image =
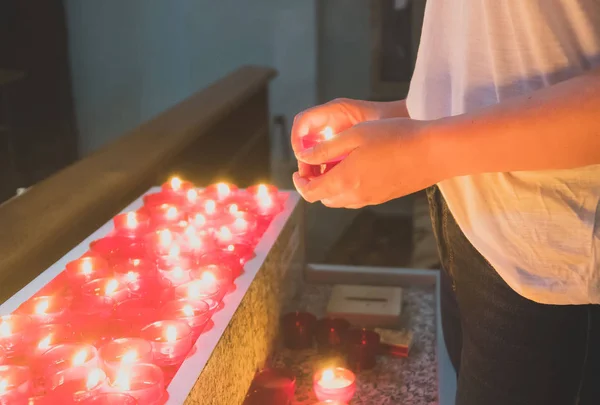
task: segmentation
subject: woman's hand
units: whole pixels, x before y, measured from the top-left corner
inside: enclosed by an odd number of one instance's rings
[[[377,120],[384,118],[399,117],[409,117],[404,100],[392,102],[375,102],[347,99],[336,99],[325,104],[308,109],[300,113],[295,117],[291,134],[291,141],[293,150],[296,155],[302,152],[302,145],[301,138],[310,133],[317,133],[322,131],[326,127],[330,127],[335,135],[360,123]],[[302,177],[307,176],[310,172],[310,165],[306,164],[299,160],[299,173]]]
[[[451,176],[446,171],[434,152],[429,122],[412,120],[407,118],[393,118],[374,121],[366,120],[346,129],[330,140],[322,142],[311,149],[295,153],[299,161],[309,165],[317,165],[333,160],[337,157],[347,155],[342,161],[325,174],[310,180],[303,178],[299,172],[294,174],[294,183],[301,195],[309,202],[322,201],[324,205],[331,207],[358,208],[382,203],[420,190]]]

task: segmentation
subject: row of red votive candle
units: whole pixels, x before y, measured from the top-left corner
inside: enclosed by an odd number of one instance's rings
[[[80,258],[67,264],[65,270],[10,315],[0,317],[0,404],[88,403],[93,404],[160,404],[166,401],[166,387],[185,358],[191,354],[195,340],[212,326],[212,315],[223,306],[223,296],[235,290],[235,280],[242,274],[245,263],[253,257],[256,244],[274,217],[283,210],[283,196],[275,187],[262,185],[242,190],[231,184],[215,184],[202,190],[185,181],[174,178],[162,186],[161,191],[143,196],[144,206],[138,210],[117,215],[113,220],[114,229],[108,236],[91,242],[89,251]]]

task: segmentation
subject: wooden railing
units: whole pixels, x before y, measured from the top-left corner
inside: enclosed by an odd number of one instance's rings
[[[160,184],[173,172],[198,184],[206,184],[220,178],[231,180],[243,186],[259,180],[266,180],[269,175],[269,142],[268,83],[277,73],[272,69],[261,67],[242,67],[209,87],[197,93],[99,150],[34,186],[22,195],[0,206],[0,303],[5,301],[111,217],[152,185]]]

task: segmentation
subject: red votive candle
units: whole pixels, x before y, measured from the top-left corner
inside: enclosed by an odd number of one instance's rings
[[[249,394],[246,399],[243,405],[261,405],[265,404],[276,405],[289,405],[294,397],[296,378],[291,370],[284,368],[264,369],[257,373],[252,382]]]
[[[140,363],[151,363],[153,360],[153,349],[151,343],[143,339],[137,338],[120,338],[107,343],[99,349],[99,354],[104,370],[106,370],[109,379],[114,380],[117,376],[119,369]]]
[[[144,233],[148,231],[148,216],[142,211],[132,211],[130,212],[122,213],[115,216],[113,219],[114,228],[117,235],[125,236],[131,238],[136,238],[141,237]]]
[[[37,296],[29,299],[18,308],[18,312],[29,316],[34,323],[43,324],[55,323],[65,316],[70,304],[70,299],[64,296]]]
[[[180,286],[176,287],[175,293],[177,297],[186,299],[192,302],[199,301],[204,301],[208,303],[211,314],[217,310],[225,291],[220,289],[216,279],[213,274],[212,277],[209,272],[205,272],[202,279],[194,280]]]
[[[240,276],[243,272],[243,268],[242,259],[236,254],[226,249],[221,250],[216,250],[203,255],[198,259],[197,263],[200,268],[211,266],[222,266],[229,269],[234,279]]]
[[[350,328],[350,324],[347,320],[339,318],[324,318],[317,321],[315,332],[315,336],[318,346],[321,351],[341,350],[343,349],[346,336]]]
[[[135,398],[140,405],[156,405],[164,403],[167,394],[165,388],[163,371],[154,364],[148,364],[140,363],[120,368],[114,379],[110,379],[110,386],[109,390],[119,393],[125,394]]]
[[[291,349],[304,349],[312,347],[317,318],[313,314],[306,312],[292,312],[284,315],[281,320],[282,333],[285,346]]]
[[[155,262],[148,259],[127,259],[120,262],[113,267],[114,272],[116,277],[120,282],[127,283],[137,280],[138,277],[154,277],[158,276],[157,266]]]
[[[243,266],[248,261],[255,257],[255,253],[254,248],[252,245],[245,243],[239,244],[230,244],[226,246],[223,250],[231,253],[238,257],[241,265]]]
[[[123,393],[113,392],[108,392],[104,393],[101,393],[94,395],[87,399],[82,402],[82,405],[138,405],[138,401],[133,397],[129,395]]]
[[[179,177],[175,176],[168,181],[164,183],[161,187],[162,191],[168,194],[185,195],[190,189],[194,189],[194,186],[192,182],[181,180]]]
[[[141,330],[141,337],[152,344],[154,356],[154,363],[162,367],[177,364],[184,360],[190,351],[193,345],[191,328],[186,322],[177,320],[165,320],[152,323]]]
[[[189,301],[186,299],[178,299],[166,303],[162,309],[161,314],[161,318],[169,320],[180,320],[185,322],[192,328],[192,340],[196,340],[203,330],[211,316],[209,305],[204,301]]]
[[[69,324],[62,323],[60,324],[52,324],[42,325],[32,331],[32,342],[35,346],[32,351],[27,354],[33,357],[37,357],[40,356],[55,346],[66,343],[72,342],[74,338],[74,332]]]
[[[97,350],[94,346],[86,344],[72,344],[68,343],[55,346],[43,354],[36,363],[36,367],[41,375],[45,378],[46,382],[51,388],[57,385],[56,381],[65,381],[74,379],[78,379],[87,374],[89,370],[99,367],[99,362]]]
[[[0,404],[7,405],[25,405],[30,394],[32,386],[31,381],[31,375],[29,368],[25,367],[9,365],[2,365],[0,368]]]
[[[101,392],[106,385],[106,375],[100,368],[80,368],[72,378],[64,379],[60,376],[55,376],[50,384],[51,389],[46,398],[49,404],[79,404]]]
[[[213,198],[219,201],[224,201],[230,199],[238,190],[237,185],[221,182],[210,185],[204,190],[204,194],[209,198]]]
[[[172,285],[176,287],[191,281],[191,277],[190,270],[186,270],[179,266],[175,266],[166,270],[160,270],[161,276],[165,279],[169,281]]]
[[[156,206],[151,206],[145,207],[146,211],[150,218],[150,222],[151,226],[162,226],[177,225],[182,221],[187,220],[187,215],[185,211],[176,205],[166,204]]]
[[[201,266],[194,268],[190,272],[193,279],[201,280],[207,277],[215,277],[216,282],[223,291],[228,292],[235,289],[234,280],[239,274],[234,274],[231,268],[224,265],[210,264],[209,265]]]
[[[151,300],[147,298],[132,298],[127,300],[126,300],[115,307],[115,316],[114,316],[118,326],[123,334],[132,334],[137,335],[142,328],[158,319],[158,314],[160,303]]]
[[[29,334],[31,331],[33,324],[29,316],[20,314],[13,314],[9,315],[0,316],[0,345],[4,350],[5,356],[11,358],[22,354],[26,347],[29,340]]]
[[[380,349],[380,336],[376,332],[364,329],[354,329],[348,331],[346,341],[347,360],[349,365],[353,370],[358,371],[370,369],[374,367],[376,363],[376,357]]]
[[[96,240],[90,243],[90,249],[93,254],[100,256],[111,262],[113,257],[119,255],[120,251],[126,250],[126,249],[135,242],[131,239],[122,235],[111,235]]]
[[[75,260],[68,263],[65,268],[65,272],[69,281],[74,288],[87,282],[110,275],[109,265],[106,259],[96,256],[87,256]]]
[[[103,278],[91,281],[82,286],[82,291],[83,299],[90,302],[99,305],[106,305],[108,297],[112,302],[117,303],[121,302],[130,297],[130,291],[127,285],[114,276],[113,278]]]
[[[127,285],[131,293],[131,296],[153,301],[157,304],[159,304],[171,299],[174,297],[174,289],[173,284],[169,279],[163,278],[160,274],[150,275],[141,275],[135,276],[135,273],[128,282]]]
[[[344,403],[350,401],[354,395],[356,390],[356,379],[354,373],[346,369],[338,367],[339,368],[330,368],[322,370],[316,373],[313,378],[313,386],[317,399],[321,401],[325,401],[330,400]]]
[[[75,332],[81,335],[87,340],[93,341],[103,336],[106,331],[106,325],[114,307],[114,300],[109,297],[96,297],[92,300],[85,297],[80,297],[71,304],[70,316],[69,319]]]

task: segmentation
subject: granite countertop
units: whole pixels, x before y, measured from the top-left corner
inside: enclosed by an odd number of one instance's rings
[[[349,405],[432,405],[438,403],[438,390],[435,330],[435,296],[433,287],[410,287],[404,289],[403,310],[399,327],[413,331],[413,344],[408,358],[399,358],[380,356],[377,365],[374,369],[357,373],[357,393]],[[318,402],[312,390],[312,376],[314,371],[335,360],[324,358],[314,349],[294,351],[279,346],[272,357],[271,365],[277,367],[287,367],[293,370],[297,378],[296,395],[293,405],[311,405]],[[309,311],[319,317],[324,317],[332,286],[322,285],[305,285],[287,310]]]

